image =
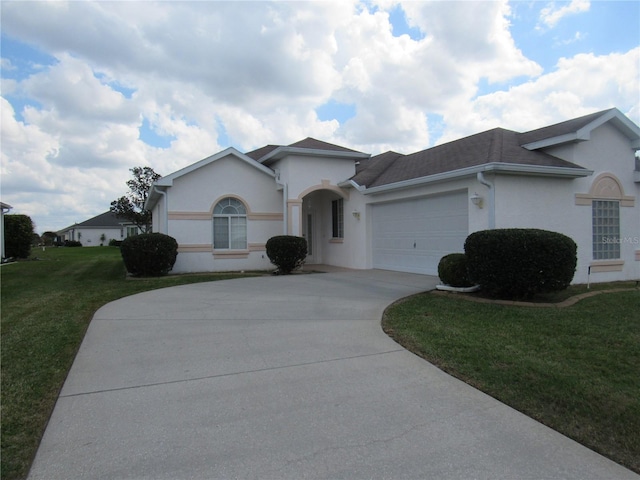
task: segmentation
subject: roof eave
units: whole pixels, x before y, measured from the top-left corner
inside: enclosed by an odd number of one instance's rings
[[[536,150],[548,147],[568,143],[584,141],[591,139],[589,133],[583,133],[576,132],[568,134],[547,138],[542,140],[522,145],[522,147],[528,150]]]
[[[492,163],[475,166],[397,182],[370,188],[358,188],[364,195],[381,193],[435,183],[444,182],[475,175],[480,172],[492,172],[505,174],[509,174],[533,176],[545,176],[561,178],[579,178],[592,175],[594,171],[581,168],[526,165],[496,162]]]

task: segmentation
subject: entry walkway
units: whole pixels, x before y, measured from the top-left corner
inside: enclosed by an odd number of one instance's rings
[[[457,380],[403,349],[384,334],[379,324],[384,308],[399,298],[433,288],[437,280],[431,277],[373,270],[240,279],[175,287],[131,296],[106,305],[96,313],[55,407],[29,477],[33,479],[302,479],[369,478],[410,479],[636,479],[640,477]]]

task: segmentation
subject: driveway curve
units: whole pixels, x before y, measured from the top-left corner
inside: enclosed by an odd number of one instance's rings
[[[386,478],[391,479],[639,479],[637,475],[446,374],[399,346],[381,331],[380,321],[384,308],[399,298],[433,288],[437,280],[431,277],[373,270],[240,279],[168,288],[127,297],[104,306],[95,315],[58,400],[30,473],[29,479],[326,479]]]

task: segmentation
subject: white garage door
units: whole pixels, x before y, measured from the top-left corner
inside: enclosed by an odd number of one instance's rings
[[[446,254],[464,251],[464,242],[468,234],[468,200],[466,191],[456,193],[376,205],[372,206],[372,228],[373,238],[372,251],[374,268],[432,275],[437,275],[437,267],[440,260]]]

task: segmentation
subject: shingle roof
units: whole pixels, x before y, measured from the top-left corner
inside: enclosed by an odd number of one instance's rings
[[[554,137],[558,137],[564,135],[577,132],[579,130],[610,111],[616,110],[612,108],[573,119],[523,133],[519,134],[519,144],[523,145]]]
[[[308,136],[306,139],[288,145],[289,147],[310,149],[323,150],[333,151],[350,152],[361,153],[354,150],[315,139]]]
[[[518,133],[500,128],[494,129],[408,155],[402,155],[390,152],[371,158],[363,169],[351,179],[358,184],[370,188],[462,169],[490,163],[497,163],[572,168],[585,170],[580,166],[539,151],[531,151],[521,147],[518,138]]]
[[[268,145],[252,151],[245,154],[246,155],[254,160],[257,160],[261,158],[279,147],[278,145]]]
[[[246,153],[247,156],[257,161],[279,148],[285,147],[298,148],[312,150],[318,150],[342,152],[362,153],[351,149],[326,142],[309,137],[286,146],[278,145],[268,145]]]
[[[118,227],[122,224],[130,222],[125,219],[117,217],[113,212],[109,211],[104,213],[80,223],[76,226],[83,227]]]

